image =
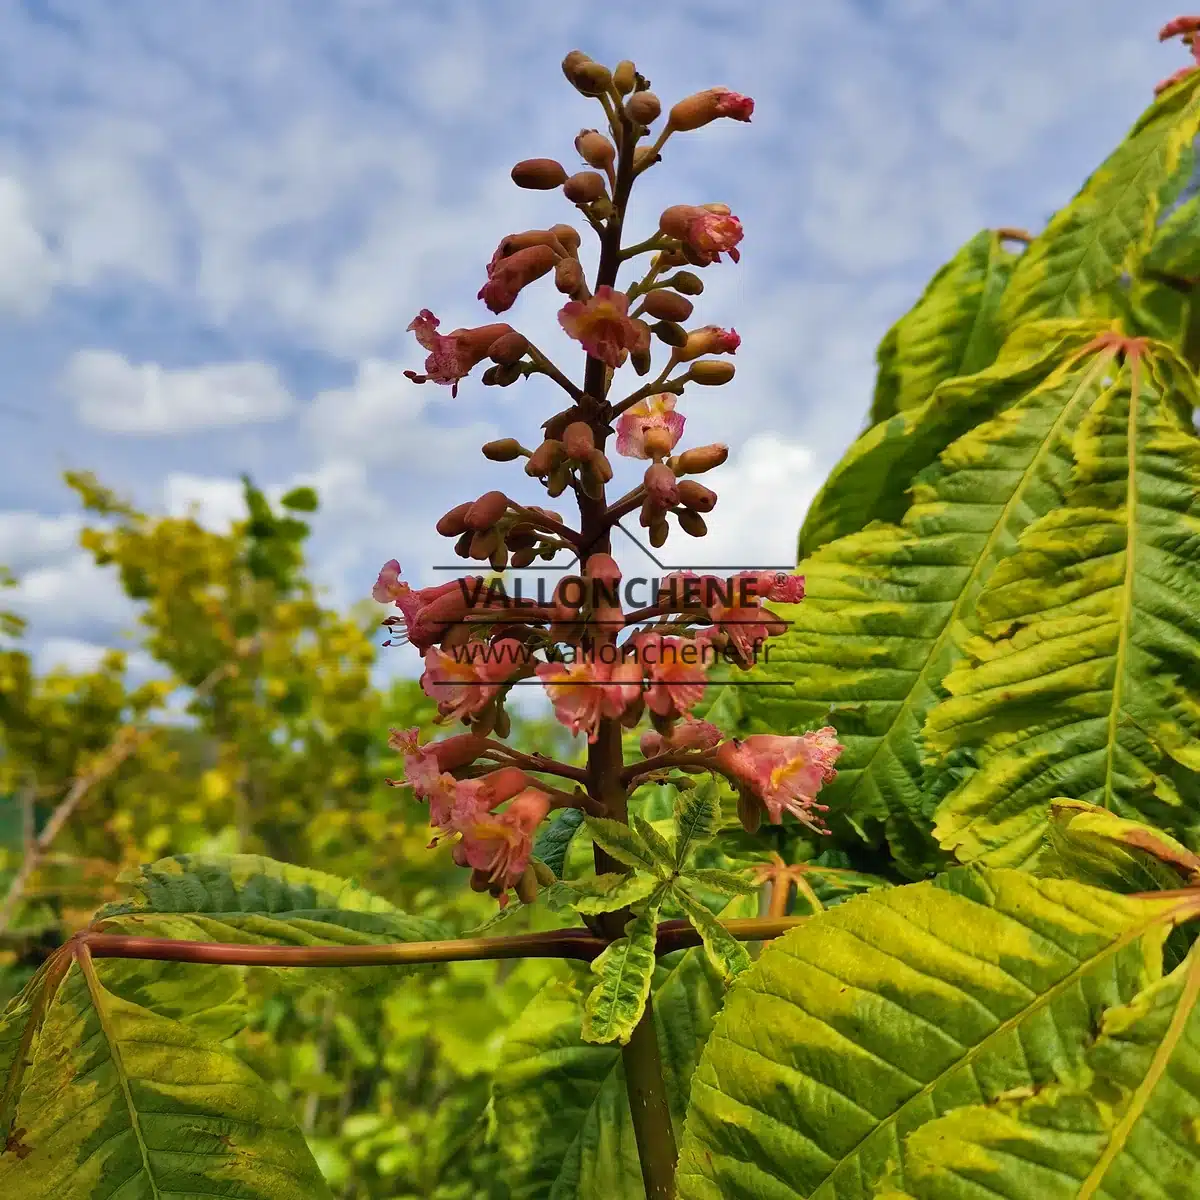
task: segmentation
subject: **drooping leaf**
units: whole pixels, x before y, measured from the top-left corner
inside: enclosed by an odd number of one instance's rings
[[[590,978],[581,966],[572,979],[548,983],[511,1028],[493,1082],[492,1110],[496,1141],[504,1157],[513,1200],[581,1200],[584,1196],[611,1200],[645,1200],[619,1046],[587,1044],[581,1040],[583,981]],[[678,1137],[682,1130],[692,1074],[726,991],[701,947],[661,961],[653,979],[653,1010],[671,1113]],[[754,901],[733,900],[722,915],[728,918],[754,916]]]
[[[586,817],[585,828],[597,845],[614,859],[632,868],[655,872],[656,859],[644,842],[629,826],[607,818]]]
[[[1152,984],[1126,1005],[1105,1011],[1098,1039],[1085,1058],[1096,1075],[1088,1088],[1053,1085],[1030,1096],[1017,1096],[989,1106],[975,1105],[955,1109],[917,1130],[907,1140],[894,1182],[915,1200],[953,1200],[982,1194],[1055,1200],[1127,1200],[1145,1195],[1170,1197],[1190,1195],[1200,1174],[1200,1029],[1200,955],[1194,950],[1188,961],[1163,980]]]
[[[975,375],[950,378],[942,382],[920,406],[908,408],[869,428],[852,446],[833,469],[810,508],[799,536],[798,557],[803,560],[834,540],[864,530],[872,521],[901,522],[910,504],[910,490],[917,476],[932,464],[951,443],[1007,407],[1045,379],[1060,361],[1102,326],[1081,327],[1077,321],[1059,321],[1018,328],[1006,342],[998,359]],[[807,574],[807,563],[801,562],[801,574]]]
[[[599,1043],[618,1042],[623,1045],[627,1043],[645,1008],[656,963],[655,954],[657,919],[665,884],[647,900],[644,911],[626,924],[623,937],[611,942],[592,964],[592,970],[599,980],[588,996],[584,1009],[582,1036],[585,1041]]]
[[[1169,199],[1172,180],[1182,186],[1179,168],[1200,128],[1200,77],[1195,76],[1161,94],[1134,126],[1127,137],[1089,179],[1074,200],[1059,212],[1019,259],[1001,302],[1000,319],[1008,329],[1031,320],[1082,315],[1114,315],[1109,293],[1124,271],[1134,268],[1153,243],[1158,212]]]
[[[575,834],[583,822],[584,814],[579,808],[566,808],[541,828],[534,846],[534,855],[546,864],[557,877],[562,878],[568,849]]]
[[[106,990],[86,951],[76,957],[59,981],[49,981],[44,1018],[29,1048],[25,1070],[11,1078],[0,1101],[0,1111],[8,1119],[6,1144],[0,1156],[0,1194],[35,1200],[89,1200],[101,1196],[161,1197],[222,1195],[247,1200],[318,1200],[332,1196],[294,1120],[269,1088],[235,1055],[188,1026],[152,1012]],[[29,1008],[18,1003],[5,1013],[0,1044],[7,1044],[19,1024],[29,1020]]]
[[[1051,800],[1064,795],[1103,806],[1128,819],[1149,821],[1188,840],[1200,833],[1200,681],[1194,667],[1200,652],[1200,441],[1190,423],[1196,395],[1192,374],[1164,348],[1152,345],[1145,353],[1131,351],[1083,418],[1072,444],[1075,474],[1066,501],[1024,529],[1015,553],[993,571],[976,603],[982,632],[966,645],[967,657],[943,681],[950,695],[930,712],[924,735],[931,755],[949,755],[968,746],[978,767],[946,797],[936,815],[940,844],[964,860],[1010,866],[1031,863],[1042,853]]]
[[[943,385],[934,400],[956,387],[995,392],[995,416],[962,435],[923,476],[901,526],[876,526],[829,544],[803,563],[807,597],[785,610],[790,630],[773,643],[770,659],[753,670],[751,678],[777,686],[743,688],[746,723],[738,732],[798,733],[831,721],[847,748],[838,763],[838,777],[820,793],[834,832],[877,842],[882,828],[901,867],[918,878],[944,861],[931,836],[933,803],[926,794],[920,737],[926,715],[941,696],[941,681],[963,655],[962,645],[977,627],[976,602],[989,576],[1011,551],[1029,521],[1061,504],[1070,476],[1070,438],[1084,415],[1101,397],[1111,357],[1083,351],[1101,327],[1081,322],[1053,342],[1061,361],[1038,359],[1031,369],[1024,351],[1003,353],[993,369],[973,379]]]
[[[910,1133],[952,1107],[990,1101],[1009,1090],[1080,1077],[1082,1052],[1103,1009],[1128,1002],[1161,974],[1161,945],[1170,923],[1188,908],[1183,900],[1135,900],[1064,881],[1039,879],[1019,871],[958,868],[935,881],[873,891],[811,918],[764,949],[756,964],[734,984],[694,1079],[678,1177],[680,1200],[866,1200]]]
[[[679,791],[675,799],[674,814],[676,837],[674,864],[675,869],[681,869],[693,849],[713,837],[719,827],[721,812],[718,787],[711,780],[696,787]]]
[[[751,960],[745,946],[730,934],[708,908],[690,895],[684,887],[676,885],[671,888],[672,898],[681,906],[690,922],[701,936],[703,947],[711,963],[726,981],[731,981],[747,969]]]
[[[660,884],[660,880],[654,876],[635,872],[627,874],[605,874],[571,882],[567,886],[571,899],[567,902],[580,913],[591,914],[613,912],[646,899]]]

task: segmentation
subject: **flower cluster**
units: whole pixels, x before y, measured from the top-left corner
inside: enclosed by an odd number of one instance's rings
[[[415,384],[436,383],[452,389],[483,363],[482,384],[506,387],[532,375],[545,375],[566,393],[567,407],[550,418],[532,449],[513,437],[487,443],[482,453],[494,462],[516,462],[554,498],[571,494],[581,515],[575,528],[558,512],[491,491],[453,507],[436,525],[462,558],[488,564],[492,572],[420,589],[407,584],[396,559],[383,565],[373,597],[399,611],[384,623],[424,656],[421,686],[438,704],[439,721],[460,723],[467,731],[422,746],[415,730],[393,732],[392,745],[403,757],[403,780],[429,806],[435,841],[452,840],[454,861],[471,870],[472,886],[506,902],[510,888],[526,901],[537,893],[532,839],[552,808],[570,805],[623,820],[627,791],[641,779],[708,772],[733,782],[746,828],[790,814],[812,829],[822,829],[817,792],[832,778],[840,747],[831,728],[792,737],[729,738],[717,725],[697,717],[715,661],[748,669],[765,642],[788,627],[777,607],[802,600],[803,578],[774,572],[741,572],[728,578],[690,573],[669,575],[644,609],[624,610],[620,569],[610,554],[610,530],[634,511],[653,546],[662,546],[673,523],[691,537],[703,537],[718,494],[695,478],[723,464],[729,451],[720,443],[682,448],[686,419],[679,402],[689,385],[715,387],[730,383],[741,338],[734,328],[693,324],[694,299],[705,291],[699,271],[739,262],[744,233],[740,220],[721,202],[679,203],[665,209],[645,241],[622,245],[631,187],[660,161],[667,141],[722,119],[750,121],[754,101],[720,86],[686,97],[670,108],[656,137],[650,132],[663,107],[631,62],[610,70],[576,50],[562,64],[575,90],[602,103],[607,129],[582,129],[574,143],[582,168],[572,172],[552,158],[527,158],[511,170],[519,188],[560,191],[600,242],[599,269],[590,283],[581,262],[581,233],[570,223],[508,234],[495,247],[478,298],[492,315],[509,312],[526,289],[544,280],[563,296],[557,325],[585,354],[583,378],[574,380],[524,334],[503,322],[440,333],[435,314],[423,309],[409,327],[427,353],[423,373],[406,372]],[[508,748],[507,696],[522,681],[541,682],[561,724],[589,743],[586,768]],[[536,601],[506,591],[503,574],[563,552],[580,565]],[[621,460],[639,464],[640,479],[617,500],[605,494]],[[621,734],[645,721],[640,763],[624,765]],[[614,392],[616,373],[626,366],[648,381],[619,398]],[[618,271],[641,260],[631,282],[618,287]]]

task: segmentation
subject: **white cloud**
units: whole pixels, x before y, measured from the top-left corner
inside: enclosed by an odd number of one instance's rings
[[[19,575],[31,567],[41,566],[56,559],[60,559],[76,548],[83,523],[79,515],[66,513],[53,516],[46,516],[28,511],[0,511],[0,563]]]
[[[21,574],[17,587],[4,591],[4,605],[29,620],[32,634],[42,635],[102,628],[112,630],[131,626],[136,615],[136,608],[122,590],[115,569],[97,567],[89,555],[81,552],[52,565],[38,567]]]
[[[172,369],[151,362],[135,364],[116,352],[100,350],[80,350],[71,357],[63,376],[63,388],[75,403],[80,419],[89,426],[110,432],[153,435],[181,433],[276,420],[290,412],[293,400],[274,366],[259,362],[233,362]]]
[[[28,198],[22,185],[14,178],[0,175],[0,311],[26,317],[35,315],[46,305],[57,276],[57,267],[50,249],[32,220]]]
[[[163,504],[168,515],[175,518],[191,517],[204,528],[216,532],[226,532],[237,521],[244,519],[246,515],[243,483],[239,480],[231,478],[199,476],[180,472],[170,472],[163,483]],[[278,489],[263,489],[270,500],[277,501],[282,492]]]

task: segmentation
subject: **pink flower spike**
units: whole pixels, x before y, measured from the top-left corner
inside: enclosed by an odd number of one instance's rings
[[[514,798],[502,814],[479,813],[474,819],[464,823],[462,830],[463,857],[468,865],[487,874],[490,884],[507,889],[516,885],[524,873],[532,853],[534,833],[551,809],[551,797],[534,787],[527,787]]]
[[[630,351],[639,349],[646,338],[643,325],[628,317],[628,296],[603,284],[587,302],[571,300],[559,311],[559,323],[568,336],[580,343],[588,354],[615,369],[624,363]]]
[[[437,701],[439,714],[445,720],[468,718],[479,713],[500,691],[500,685],[513,672],[514,664],[508,661],[494,661],[495,656],[482,653],[480,643],[468,643],[449,653],[432,646],[424,654],[425,671],[420,678],[420,685],[428,697]]]
[[[537,666],[536,673],[546,688],[558,721],[577,735],[585,732],[590,743],[596,742],[599,721],[604,718],[619,719],[642,693],[642,667],[636,662],[625,662],[615,665],[581,657],[569,665],[561,662],[542,663]]]
[[[392,559],[385,563],[381,569],[371,594],[375,601],[382,604],[397,603],[413,589],[400,578],[402,569],[398,560]]]
[[[621,415],[616,422],[617,441],[615,446],[619,455],[643,460],[652,458],[651,450],[655,451],[655,456],[662,457],[671,452],[682,436],[685,424],[685,416],[675,411],[677,399],[673,393],[659,393],[639,401]],[[647,446],[647,436],[651,434],[651,446]]]
[[[754,110],[755,103],[753,99],[725,88],[717,88],[713,90],[720,93],[716,103],[717,115],[749,123]]]
[[[405,370],[405,375],[415,383],[433,382],[450,386],[453,397],[457,395],[458,383],[480,362],[487,357],[490,347],[504,334],[513,332],[511,325],[499,323],[468,329],[462,327],[444,336],[436,331],[441,321],[427,309],[423,309],[409,325],[408,330],[414,332],[420,345],[430,352],[425,363],[425,375]]]
[[[1160,42],[1181,36],[1188,36],[1200,31],[1200,16],[1180,16],[1166,23],[1159,31],[1158,38]]]
[[[741,222],[733,214],[713,212],[700,206],[676,205],[665,210],[660,217],[660,232],[681,242],[691,253],[697,265],[703,266],[720,261],[720,255],[727,252],[735,263],[741,258],[736,246],[744,238]]]
[[[694,640],[654,633],[637,634],[632,640],[637,650],[636,658],[649,680],[645,701],[652,712],[667,719],[679,717],[702,699],[707,683],[706,646]]]
[[[777,603],[799,603],[805,595],[805,581],[804,576],[772,571],[759,572],[744,572],[734,577],[735,587],[745,587],[748,598]],[[747,581],[743,586],[742,580]]]

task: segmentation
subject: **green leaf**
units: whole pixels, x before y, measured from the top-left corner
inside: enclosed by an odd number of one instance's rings
[[[584,821],[584,815],[581,809],[567,808],[542,827],[535,842],[533,854],[550,868],[557,877],[562,878],[567,851],[575,834]]]
[[[977,627],[977,600],[993,570],[1010,554],[1029,520],[1060,505],[1070,478],[1070,438],[1085,414],[1104,395],[1104,372],[1115,369],[1104,354],[1082,352],[1102,328],[1092,323],[1054,327],[1053,358],[1032,359],[1008,346],[994,367],[973,379],[942,385],[933,403],[954,388],[995,393],[987,407],[998,413],[957,439],[922,476],[901,526],[875,526],[827,545],[803,563],[807,597],[788,611],[790,630],[773,642],[771,659],[753,670],[750,679],[774,685],[743,688],[747,723],[738,731],[795,734],[831,721],[847,749],[838,762],[838,777],[821,790],[831,828],[840,837],[878,842],[883,831],[902,869],[917,877],[944,863],[931,834],[934,801],[927,792],[921,742],[926,715],[942,696],[942,679],[963,656],[963,644]],[[1034,341],[1037,326],[1023,334]]]
[[[684,883],[696,883],[709,890],[730,895],[755,895],[759,890],[759,885],[748,879],[731,871],[715,868],[699,868],[686,871],[681,878]]]
[[[1169,198],[1168,184],[1179,178],[1178,168],[1200,128],[1200,77],[1192,77],[1162,94],[1133,127],[1128,137],[1091,176],[1075,199],[1059,212],[1021,256],[1000,304],[1000,319],[1009,328],[1036,319],[1112,313],[1108,292],[1126,270],[1134,269],[1153,241],[1157,216],[1164,200]]]
[[[295,511],[314,512],[319,508],[319,502],[317,492],[311,487],[304,486],[294,488],[283,495],[280,500],[281,506]]]
[[[660,884],[658,891],[646,902],[645,912],[626,923],[625,936],[612,942],[592,963],[592,971],[599,979],[589,994],[584,1009],[582,1036],[585,1041],[597,1043],[618,1042],[625,1045],[644,1012],[656,963],[655,953],[658,911],[665,886]]]
[[[1003,340],[994,317],[1016,260],[995,231],[985,230],[975,235],[936,273],[915,305],[890,328],[877,352],[879,370],[870,419],[872,425],[925,403],[940,383],[956,376],[973,374],[993,363]]]
[[[645,1200],[619,1046],[587,1044],[581,1040],[583,998],[579,982],[592,978],[584,967],[569,967],[577,975],[547,984],[510,1029],[493,1082],[492,1109],[496,1140],[506,1165],[505,1176],[512,1189],[511,1200],[581,1200],[584,1196],[612,1200]],[[654,977],[653,1009],[670,1109],[678,1138],[682,1131],[693,1069],[724,997],[725,988],[701,948],[661,960]],[[738,898],[722,914],[728,918],[754,916],[754,903]]]
[[[29,1048],[25,1070],[11,1077],[0,1101],[9,1138],[0,1159],[0,1194],[34,1200],[87,1200],[99,1196],[235,1196],[249,1200],[317,1200],[332,1197],[301,1134],[283,1104],[237,1056],[185,1026],[108,992],[85,951],[70,965],[60,982],[41,977],[49,993],[44,1018]],[[14,1032],[30,1019],[29,1006],[21,1001],[3,1014],[0,1045],[10,1045]]]
[[[727,982],[733,980],[750,966],[750,956],[744,945],[730,934],[708,908],[693,897],[682,887],[675,885],[671,888],[672,898],[681,906],[690,922],[701,936],[704,950],[713,966]]]
[[[596,914],[616,911],[645,899],[661,884],[657,877],[639,873],[625,874],[612,873],[570,882],[568,886],[573,894],[570,904],[581,914]]]
[[[1127,818],[1146,820],[1191,842],[1200,829],[1200,595],[1200,442],[1190,422],[1197,396],[1192,375],[1167,349],[1155,344],[1118,365],[1111,348],[1100,356],[1112,381],[1091,403],[1073,439],[1074,474],[1066,500],[1023,530],[1015,552],[996,568],[976,601],[981,634],[964,645],[968,656],[943,681],[950,695],[929,714],[924,736],[931,755],[970,754],[978,767],[946,797],[937,813],[936,837],[963,860],[1011,866],[1034,863],[1042,852],[1051,800],[1064,795],[1097,804]]]
[[[629,826],[611,819],[587,817],[584,825],[595,843],[615,860],[635,869],[639,868],[652,872],[656,871],[656,860],[647,846]]]
[[[1015,330],[995,362],[974,375],[950,378],[937,387],[922,405],[902,411],[864,432],[833,469],[810,508],[799,536],[798,553],[802,559],[837,539],[863,530],[873,521],[900,522],[908,509],[913,481],[955,441],[1006,408],[1043,381],[1063,358],[1104,327],[1062,321],[1041,323]],[[807,564],[801,562],[801,573],[806,573]]]
[[[681,870],[693,848],[710,840],[720,826],[721,810],[718,787],[710,779],[694,788],[679,791],[675,799],[674,814],[676,833],[676,846],[673,867]]]
[[[630,815],[630,824],[634,831],[653,856],[658,874],[665,872],[669,874],[673,871],[676,857],[675,851],[667,840],[650,822],[635,814]]]
[[[1102,1011],[1127,1002],[1161,973],[1161,948],[1168,926],[1189,907],[1181,900],[1135,900],[1064,881],[1038,879],[1021,871],[959,868],[935,881],[870,892],[815,916],[765,948],[754,966],[734,984],[694,1078],[677,1182],[681,1200],[863,1200],[899,1153],[904,1137],[952,1107],[991,1101],[1012,1089],[1083,1077],[1080,1056]]]
[[[1096,1078],[1087,1089],[1053,1085],[1031,1096],[1015,1097],[992,1106],[973,1105],[956,1109],[915,1131],[903,1145],[903,1182],[914,1200],[946,1200],[983,1194],[1014,1197],[1032,1195],[1049,1200],[1121,1200],[1148,1195],[1173,1197],[1192,1194],[1200,1171],[1200,1017],[1196,1003],[1200,988],[1200,956],[1194,950],[1187,963],[1122,1006],[1105,1012],[1098,1038],[1086,1059]]]

